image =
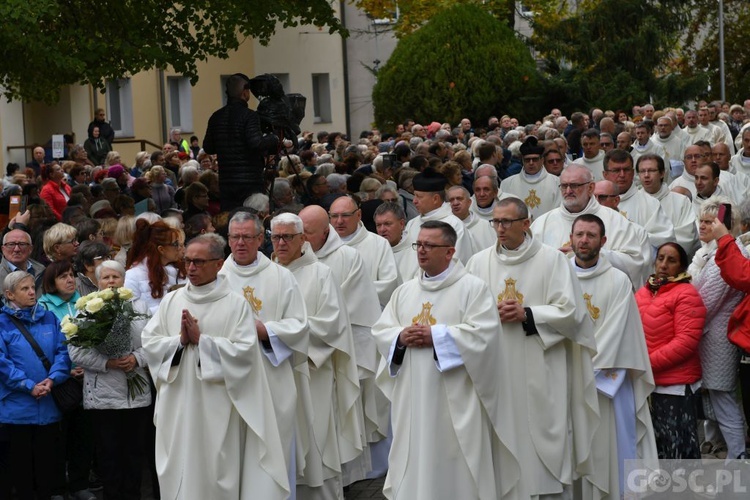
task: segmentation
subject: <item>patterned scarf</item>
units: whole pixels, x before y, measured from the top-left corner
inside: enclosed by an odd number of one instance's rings
[[[668,283],[688,283],[692,280],[692,276],[686,272],[683,272],[674,277],[658,278],[656,274],[652,274],[648,279],[647,285],[652,293],[656,294],[660,287]]]

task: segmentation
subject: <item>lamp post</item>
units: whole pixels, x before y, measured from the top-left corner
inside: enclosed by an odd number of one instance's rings
[[[719,0],[719,14],[718,18],[719,28],[719,52],[720,74],[720,80],[721,100],[723,103],[726,99],[725,94],[725,79],[724,56],[724,25],[723,4],[723,0]]]

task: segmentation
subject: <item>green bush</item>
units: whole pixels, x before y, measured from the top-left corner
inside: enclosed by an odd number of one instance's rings
[[[419,30],[401,39],[388,61],[378,73],[378,80],[373,90],[375,120],[380,128],[389,129],[406,118],[412,118],[421,124],[432,121],[449,122],[456,127],[461,118],[468,117],[477,124],[484,124],[490,116],[508,114],[524,119],[533,119],[535,115],[527,96],[534,96],[539,81],[535,62],[527,48],[504,23],[475,5],[457,5],[438,14]]]

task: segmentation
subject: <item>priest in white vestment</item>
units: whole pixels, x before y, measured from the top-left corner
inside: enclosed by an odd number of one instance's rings
[[[308,361],[310,374],[309,393],[305,396],[312,401],[312,417],[301,425],[300,433],[309,436],[311,445],[306,451],[304,470],[298,471],[297,484],[297,496],[301,499],[343,499],[342,464],[353,461],[362,454],[364,445],[358,369],[354,357],[354,345],[345,304],[330,269],[319,262],[309,247],[305,246],[302,221],[296,214],[280,214],[271,221],[271,237],[274,247],[274,259],[293,273],[304,300],[309,338]]]
[[[375,209],[374,218],[377,234],[386,239],[389,243],[395,259],[401,281],[405,281],[416,275],[418,267],[412,260],[411,248],[405,234],[406,218],[403,208],[398,203],[383,203]]]
[[[374,379],[378,364],[378,356],[371,330],[381,311],[376,290],[362,258],[357,250],[345,244],[330,224],[327,213],[322,207],[310,205],[300,212],[304,227],[306,251],[312,251],[320,262],[330,268],[335,282],[339,286],[346,305],[355,345],[355,358],[358,366],[364,418],[365,437],[371,448],[378,443],[386,450],[370,449],[369,453],[364,453],[352,464],[347,464],[344,469],[344,484],[346,485],[365,478],[372,471],[383,476],[387,468],[388,429],[390,416],[388,401],[376,387]],[[373,453],[373,463],[369,460]]]
[[[691,257],[700,246],[698,239],[696,220],[691,201],[688,197],[671,191],[664,182],[665,168],[664,160],[659,155],[644,155],[639,160],[636,167],[642,188],[644,192],[658,200],[667,217],[671,220],[675,231],[675,240],[687,253]]]
[[[684,152],[686,145],[684,137],[674,132],[674,122],[670,117],[665,115],[659,118],[656,126],[657,130],[651,139],[656,144],[662,147],[665,152],[665,163],[669,163],[674,160],[679,160],[684,156]]]
[[[272,262],[258,250],[263,243],[264,233],[262,223],[256,215],[246,212],[237,212],[228,224],[228,239],[232,253],[225,261],[219,275],[225,279],[234,292],[244,297],[253,311],[270,388],[291,485],[295,484],[298,470],[304,470],[304,456],[311,445],[305,436],[297,436],[298,422],[304,423],[313,419],[312,402],[309,397],[310,374],[308,368],[308,332],[304,301],[298,285],[291,272]]]
[[[474,179],[472,187],[474,193],[471,198],[471,206],[470,210],[481,219],[489,221],[492,217],[492,212],[496,202],[511,195],[502,192],[499,187],[499,181],[496,169],[491,165],[482,165],[474,171]]]
[[[156,465],[162,499],[204,499],[221,500],[286,499],[290,493],[287,471],[272,398],[255,327],[252,308],[243,297],[231,291],[226,280],[216,277],[223,264],[225,241],[216,234],[205,234],[192,239],[185,252],[189,284],[167,295],[142,333],[144,351],[158,393],[154,419],[156,427]]]
[[[694,110],[689,110],[685,112],[685,126],[684,130],[688,138],[686,143],[686,147],[694,144],[699,141],[703,141],[712,142],[713,137],[710,130],[700,125],[698,118],[698,112]]]
[[[520,473],[512,427],[513,411],[505,397],[510,391],[509,366],[502,362],[501,330],[493,297],[481,280],[466,273],[462,264],[453,258],[456,235],[451,226],[441,221],[424,222],[417,239],[420,276],[399,287],[372,331],[385,361],[379,368],[378,382],[392,401],[394,439],[384,491],[386,498],[409,500],[504,499],[527,499],[528,495],[521,491]]]
[[[726,144],[730,150],[730,154],[735,154],[735,147],[731,132],[726,122],[720,119],[718,115],[721,111],[721,101],[714,101],[708,105],[708,111],[710,120],[710,124],[720,131],[720,140]],[[712,146],[716,144],[719,141],[712,143]]]
[[[665,242],[675,242],[674,226],[664,213],[659,202],[637,188],[634,182],[635,174],[634,164],[631,155],[622,150],[616,149],[607,153],[605,157],[605,168],[604,177],[615,184],[619,191],[619,210],[630,221],[641,226],[647,231],[652,246],[655,250]]]
[[[504,192],[522,199],[529,209],[533,220],[543,214],[559,206],[561,199],[559,184],[559,177],[549,174],[544,167],[543,159],[544,147],[538,145],[536,136],[528,136],[520,148],[523,161],[523,167],[520,173],[504,179],[501,184]],[[497,238],[493,232],[493,242]]]
[[[511,408],[513,432],[516,438],[522,477],[522,489],[532,498],[560,498],[576,478],[591,474],[593,470],[591,444],[598,422],[598,406],[592,361],[596,350],[594,337],[578,281],[564,254],[528,234],[529,225],[528,210],[520,199],[511,198],[500,201],[495,210],[495,225],[499,243],[474,256],[467,265],[467,271],[485,281],[496,301],[502,327],[499,331],[502,363],[510,368],[510,392],[502,394],[502,404]]]
[[[381,308],[389,301],[392,293],[401,282],[398,272],[396,262],[388,242],[383,238],[367,230],[361,220],[361,210],[355,200],[347,195],[334,200],[329,211],[330,222],[345,244],[357,250],[363,259],[366,268],[378,294]]]
[[[561,175],[561,191],[563,199],[561,206],[543,215],[531,224],[531,230],[534,236],[543,243],[558,249],[567,254],[572,251],[569,240],[570,228],[574,219],[582,213],[592,213],[598,216],[604,221],[610,236],[602,252],[613,266],[626,273],[630,278],[634,290],[639,289],[647,280],[652,265],[652,251],[647,232],[642,228],[634,224],[618,213],[600,205],[594,196],[594,185],[589,170],[574,164],[566,168]]]
[[[735,155],[731,157],[730,164],[730,172],[739,172],[743,173],[750,178],[750,127],[745,126],[738,137],[741,141],[741,147]]]
[[[583,151],[583,156],[575,160],[573,163],[585,166],[591,173],[595,181],[603,180],[603,162],[605,153],[601,150],[600,141],[600,136],[598,130],[592,128],[585,131],[581,137],[581,143]]]
[[[415,243],[422,223],[431,220],[437,220],[445,222],[451,225],[458,235],[455,257],[465,263],[472,255],[474,244],[470,233],[466,231],[462,222],[452,214],[450,207],[446,202],[445,189],[448,181],[443,175],[432,168],[428,167],[425,171],[416,175],[413,180],[414,190],[414,204],[420,215],[407,223],[406,229],[408,242]]]
[[[595,500],[604,498],[616,500],[624,494],[625,460],[649,460],[656,466],[657,454],[653,427],[647,398],[655,387],[640,315],[626,275],[613,267],[600,254],[601,247],[606,241],[604,224],[597,216],[585,214],[577,218],[573,225],[571,239],[575,255],[571,262],[579,279],[589,317],[593,321],[597,352],[593,360],[598,394],[600,421],[591,447],[595,472],[582,480],[582,498]]]
[[[494,231],[488,221],[478,217],[475,213],[470,210],[471,202],[470,194],[466,188],[462,186],[452,186],[447,192],[448,202],[451,208],[452,213],[464,223],[466,229],[471,233],[474,246],[472,255],[490,246],[494,245],[496,239]]]
[[[667,156],[662,146],[653,141],[649,134],[648,124],[642,123],[637,124],[635,130],[636,139],[633,143],[630,153],[633,158],[634,163],[637,163],[639,157],[646,154],[655,154],[664,158]]]

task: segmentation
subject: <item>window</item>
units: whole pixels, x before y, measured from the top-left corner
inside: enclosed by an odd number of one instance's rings
[[[329,74],[312,74],[313,92],[314,123],[324,123],[331,122],[331,100],[330,93]]]
[[[193,131],[192,114],[192,89],[189,78],[180,76],[167,77],[169,108],[171,127],[178,127],[184,132]]]
[[[106,85],[106,95],[107,109],[111,125],[115,132],[115,137],[133,137],[133,117],[132,94],[131,80],[127,78],[112,81],[108,81]]]

